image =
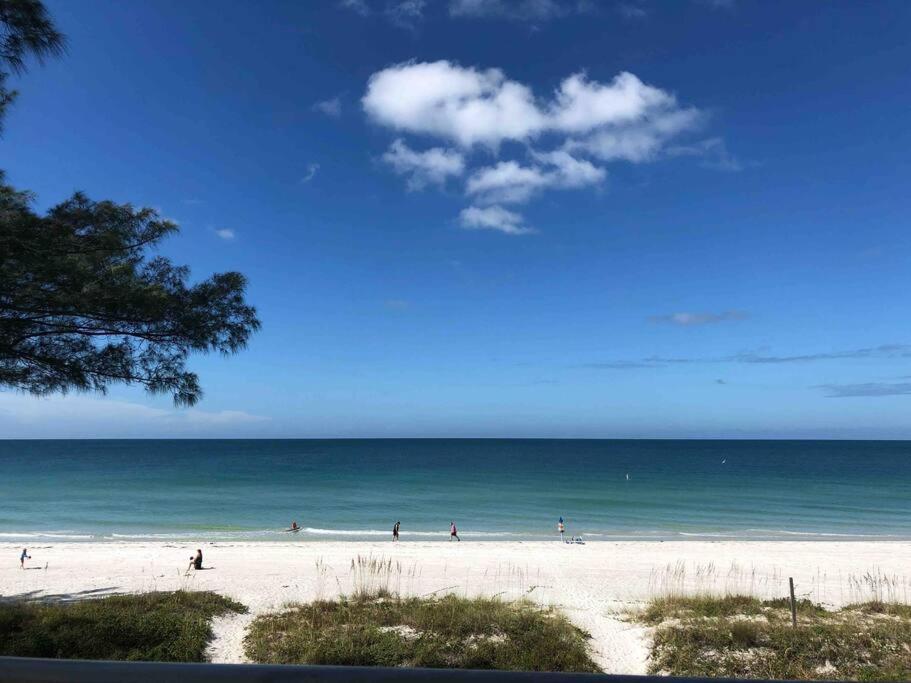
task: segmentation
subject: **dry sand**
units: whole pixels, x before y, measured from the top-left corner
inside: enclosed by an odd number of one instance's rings
[[[67,543],[30,546],[30,571],[19,570],[20,545],[0,544],[0,591],[3,597],[74,599],[116,593],[176,589],[213,590],[248,604],[253,614],[217,619],[210,655],[213,661],[243,662],[243,635],[254,615],[279,609],[287,603],[332,597],[362,587],[384,587],[411,595],[441,594],[523,596],[541,604],[560,606],[573,621],[591,634],[594,657],[608,673],[645,674],[649,632],[623,619],[622,612],[653,595],[671,591],[749,592],[761,597],[786,596],[788,576],[794,577],[799,595],[833,606],[872,598],[877,590],[883,598],[911,601],[911,544],[894,542],[592,542],[578,546],[553,542],[325,542],[213,543],[202,545],[207,570],[184,574],[195,545],[157,543]],[[351,569],[357,556],[392,562],[389,569],[371,573]]]

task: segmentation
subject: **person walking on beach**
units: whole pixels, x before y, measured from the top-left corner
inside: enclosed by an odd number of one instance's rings
[[[565,542],[565,536],[564,538],[565,531],[565,527],[563,517],[562,519],[562,515],[559,519],[557,526],[559,533],[561,537],[561,541]]]
[[[21,569],[25,569],[24,564],[26,559],[31,559],[31,555],[28,555],[27,548],[23,548],[20,558],[20,567]]]
[[[400,521],[397,521],[394,525],[392,530],[393,538],[393,542],[399,541],[399,537]]]
[[[189,573],[190,569],[200,570],[202,569],[203,555],[201,549],[197,549],[196,555],[190,558],[190,563],[187,569],[187,573]]]
[[[450,526],[450,542],[454,537],[456,541],[461,541],[457,533],[457,528],[454,522],[455,521],[451,521]]]

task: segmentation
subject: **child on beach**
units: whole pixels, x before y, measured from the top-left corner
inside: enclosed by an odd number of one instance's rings
[[[461,541],[457,533],[457,529],[454,521],[451,521],[450,526],[450,542],[454,537],[457,541]]]
[[[399,535],[400,521],[397,521],[394,525],[392,530],[393,538],[393,542],[397,542],[399,539]]]
[[[20,565],[21,569],[25,569],[24,564],[26,559],[31,559],[31,555],[28,555],[27,548],[23,548],[20,558]]]

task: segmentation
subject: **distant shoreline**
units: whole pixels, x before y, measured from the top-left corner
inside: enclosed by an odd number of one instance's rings
[[[352,548],[393,546],[391,537],[382,539],[376,537],[344,538],[328,536],[320,538],[304,537],[296,539],[262,538],[207,538],[203,536],[189,536],[162,538],[139,537],[135,538],[105,538],[90,536],[83,538],[66,538],[49,536],[15,537],[0,533],[0,549],[27,546],[36,546],[52,547],[58,545],[88,546],[95,545],[105,546],[112,545],[170,547],[183,545],[242,546],[258,547],[265,546],[296,547],[305,546],[342,545]],[[721,537],[633,538],[594,538],[582,537],[583,543],[562,542],[558,539],[544,540],[540,538],[519,539],[473,538],[460,532],[463,544],[491,546],[557,546],[617,545],[730,544],[742,545],[770,544],[774,545],[795,544],[886,544],[911,545],[911,538],[899,537],[837,537],[745,538]],[[403,535],[396,544],[422,546],[454,543],[444,536],[437,538],[409,538]]]

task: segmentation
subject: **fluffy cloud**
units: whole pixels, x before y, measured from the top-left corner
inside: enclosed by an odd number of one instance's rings
[[[705,116],[701,111],[694,108],[681,109],[674,106],[653,107],[639,118],[629,121],[606,125],[588,135],[570,139],[565,144],[564,148],[575,153],[588,153],[604,161],[623,160],[636,163],[654,160],[663,151],[669,140],[684,132],[697,129],[703,123]]]
[[[579,2],[574,5],[568,0],[450,0],[449,7],[450,15],[456,17],[483,18],[494,17],[522,21],[541,21],[566,14],[571,11],[584,9],[588,6],[583,2]]]
[[[383,156],[383,160],[391,166],[399,174],[408,177],[407,183],[409,190],[420,190],[430,184],[443,185],[449,176],[460,176],[464,170],[464,160],[462,154],[454,150],[450,150],[437,147],[420,152],[414,150],[407,146],[402,140],[398,139],[393,142],[389,149]]]
[[[668,156],[689,156],[702,158],[702,166],[722,171],[737,172],[743,170],[744,164],[729,152],[723,139],[714,137],[695,142],[687,145],[675,145],[667,149]]]
[[[479,70],[442,60],[430,63],[411,62],[394,65],[371,75],[363,102],[364,110],[377,123],[412,133],[438,135],[467,148],[478,143],[494,148],[506,141],[527,141],[545,133],[557,133],[569,136],[584,136],[598,132],[620,137],[626,132],[637,134],[650,133],[655,140],[664,140],[699,123],[699,110],[680,108],[673,95],[644,83],[633,74],[623,72],[606,84],[591,81],[583,74],[571,75],[562,82],[551,101],[539,103],[528,86],[509,79],[498,69]],[[598,142],[591,142],[592,151],[599,149]],[[584,139],[578,145],[588,148]],[[618,158],[615,154],[604,158]]]
[[[535,231],[523,225],[524,220],[520,214],[507,210],[500,206],[495,205],[487,207],[470,206],[460,212],[460,221],[463,228],[471,230],[494,230],[510,235],[519,235],[528,234]]]
[[[694,155],[684,144],[669,150],[676,137],[704,126],[706,116],[699,108],[681,106],[672,93],[648,84],[626,71],[607,82],[593,81],[584,72],[568,75],[548,97],[538,97],[529,86],[508,78],[501,70],[465,67],[446,60],[431,62],[401,62],[372,74],[361,102],[368,117],[375,123],[399,132],[437,138],[462,150],[434,147],[424,152],[415,152],[401,139],[395,141],[383,157],[397,173],[408,177],[408,189],[419,189],[465,173],[469,161],[483,154],[499,156],[505,142],[525,145],[526,159],[500,159],[469,172],[464,191],[474,204],[459,215],[464,228],[497,230],[510,234],[528,233],[521,216],[500,205],[524,203],[543,191],[597,186],[605,180],[608,172],[594,162],[646,162],[670,155]],[[453,14],[473,15],[499,5],[467,0],[451,5]],[[727,159],[713,152],[715,160]],[[712,150],[724,149],[712,142]]]
[[[478,143],[495,146],[506,140],[524,140],[544,129],[544,117],[535,104],[531,90],[522,84],[507,80],[499,69],[481,70],[466,68],[442,60],[430,63],[409,62],[392,66],[372,75],[362,102],[366,112],[376,122],[398,130],[414,133],[437,135],[467,147]]]
[[[222,229],[217,229],[214,231],[217,236],[222,239],[228,241],[235,239],[236,235],[233,229],[224,228]]]
[[[345,9],[352,11],[361,16],[368,16],[370,13],[370,9],[365,0],[339,0],[339,6]]]
[[[301,179],[301,183],[304,184],[309,183],[316,175],[319,171],[320,167],[319,163],[316,162],[308,164],[306,173]]]
[[[536,192],[546,189],[561,189],[578,188],[602,182],[606,176],[606,172],[587,161],[578,159],[563,151],[557,151],[549,153],[536,154],[534,158],[551,167],[538,165],[529,167],[520,165],[514,161],[501,162],[494,166],[480,169],[469,178],[466,187],[467,194],[474,196],[484,203],[521,203],[526,201]]]
[[[649,319],[653,322],[668,323],[680,326],[696,326],[736,320],[741,320],[746,318],[747,314],[741,311],[731,310],[718,313],[705,313],[679,312],[667,315],[657,316],[653,316]]]
[[[317,102],[312,106],[312,110],[319,112],[334,118],[338,118],[341,114],[341,101],[339,97],[335,97],[333,98]]]
[[[633,74],[622,71],[608,85],[589,81],[584,74],[574,74],[564,80],[558,89],[551,113],[554,127],[568,133],[583,133],[603,125],[626,125],[640,120],[650,112],[676,108],[676,102],[673,96],[657,88],[645,84]]]
[[[426,2],[425,0],[398,0],[387,6],[385,13],[390,22],[399,27],[411,30],[414,30],[419,22],[423,19],[423,12]]]

